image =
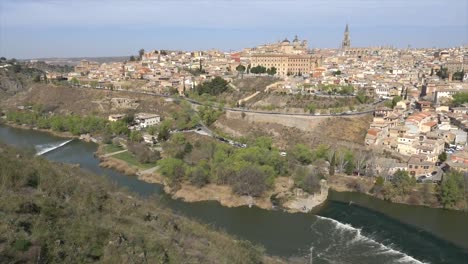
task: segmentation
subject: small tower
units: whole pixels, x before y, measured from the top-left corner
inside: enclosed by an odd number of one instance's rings
[[[351,43],[349,31],[349,27],[347,23],[346,25],[345,32],[344,31],[344,36],[342,44],[342,49],[345,49],[350,47]]]

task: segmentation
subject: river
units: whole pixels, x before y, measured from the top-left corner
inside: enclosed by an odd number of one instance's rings
[[[57,137],[39,131],[18,129],[0,125],[0,140],[11,145],[37,152],[46,152],[43,156],[50,160],[67,163],[80,164],[82,168],[109,179],[132,192],[151,199],[181,214],[219,228],[239,238],[263,245],[269,254],[285,257],[296,256],[304,257],[305,262],[313,247],[313,263],[380,263],[468,263],[468,213],[388,203],[368,196],[356,193],[343,193],[331,192],[327,202],[312,212],[291,214],[280,211],[270,211],[252,207],[227,208],[214,201],[189,203],[172,199],[163,192],[160,185],[147,183],[109,169],[99,167],[99,161],[93,155],[97,148],[96,144],[74,140],[66,144],[67,139]],[[62,145],[56,149],[47,152],[52,147]]]

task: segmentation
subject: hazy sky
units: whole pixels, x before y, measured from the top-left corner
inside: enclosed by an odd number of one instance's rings
[[[179,49],[190,50],[216,48],[224,50],[235,50],[259,44],[278,41],[287,37],[291,40],[296,33],[300,38],[308,39],[310,47],[339,47],[346,22],[350,24],[351,46],[391,45],[401,47],[444,47],[468,44],[468,0],[267,0],[193,0],[120,1],[116,0],[0,0],[0,55],[10,58],[67,57],[94,56],[114,56],[134,54],[141,48],[146,50],[159,49]]]

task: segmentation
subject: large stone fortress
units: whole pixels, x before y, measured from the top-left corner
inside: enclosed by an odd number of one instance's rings
[[[250,55],[251,67],[259,66],[263,66],[267,68],[275,67],[277,70],[277,74],[281,76],[292,75],[310,74],[315,67],[319,66],[319,60],[315,57],[309,54],[308,53],[308,43],[305,39],[301,41],[296,35],[294,39],[291,43],[287,38],[280,42],[272,44],[267,44],[258,46],[252,49],[245,49]]]

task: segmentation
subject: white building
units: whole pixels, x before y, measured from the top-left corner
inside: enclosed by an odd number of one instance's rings
[[[153,126],[159,124],[161,120],[160,116],[156,114],[144,113],[137,113],[139,114],[135,114],[134,120],[139,128],[145,128],[151,126]]]

